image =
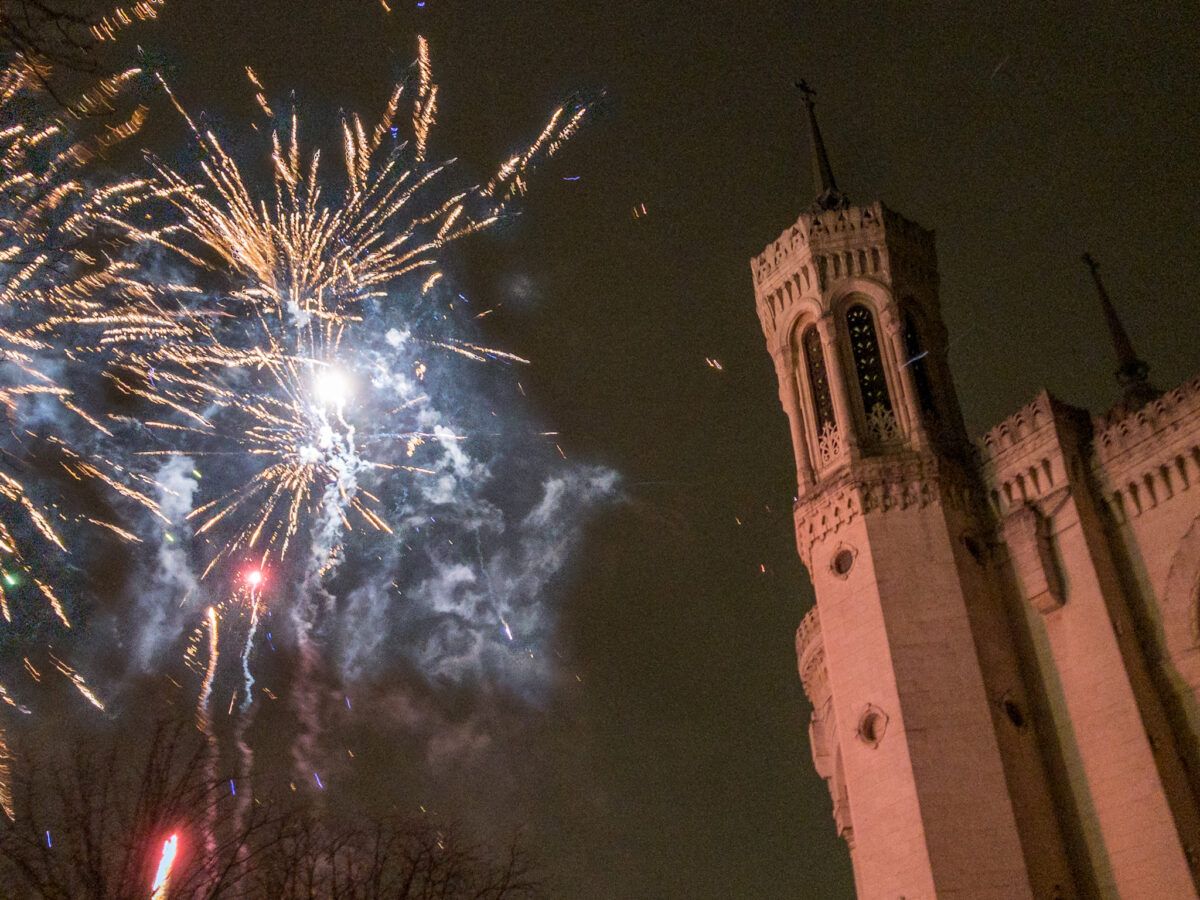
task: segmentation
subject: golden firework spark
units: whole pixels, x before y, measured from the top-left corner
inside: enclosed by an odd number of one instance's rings
[[[81,695],[99,711],[104,712],[106,708],[104,703],[97,696],[80,673],[52,652],[49,652],[49,657],[59,672],[72,683]]]

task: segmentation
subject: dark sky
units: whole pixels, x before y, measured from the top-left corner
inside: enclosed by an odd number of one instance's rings
[[[622,474],[627,499],[599,519],[558,590],[561,642],[581,679],[515,732],[497,736],[480,770],[433,774],[427,784],[452,814],[476,819],[502,807],[544,857],[558,895],[577,897],[838,897],[851,893],[848,858],[833,831],[828,795],[813,770],[806,740],[807,709],[795,668],[793,632],[813,598],[791,542],[789,512],[794,485],[787,431],[754,308],[748,261],[792,221],[811,196],[807,152],[793,80],[803,74],[817,87],[822,124],[840,184],[857,201],[878,199],[937,232],[951,356],[968,422],[976,434],[1047,386],[1064,400],[1098,407],[1116,396],[1101,318],[1079,253],[1095,253],[1135,342],[1163,387],[1200,370],[1193,311],[1200,274],[1195,185],[1200,181],[1200,72],[1195,4],[1095,4],[1084,14],[1056,4],[612,2],[429,0],[421,10],[397,0],[391,17],[369,0],[171,0],[161,26],[143,34],[175,69],[171,81],[190,107],[235,122],[254,114],[242,67],[252,64],[275,98],[294,88],[309,123],[333,122],[340,107],[375,114],[413,53],[418,29],[431,39],[440,84],[443,126],[433,150],[481,173],[531,133],[556,101],[577,88],[607,94],[599,114],[561,159],[536,179],[519,221],[460,250],[462,276],[478,299],[502,304],[488,336],[535,362],[523,378],[533,416],[559,431],[569,460],[610,466]]]

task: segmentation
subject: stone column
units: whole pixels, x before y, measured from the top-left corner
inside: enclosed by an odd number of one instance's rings
[[[895,386],[898,401],[895,406],[902,427],[918,446],[928,446],[928,440],[915,381],[908,359],[902,331],[902,320],[894,302],[881,311],[881,324],[899,376]]]
[[[804,432],[803,419],[797,391],[795,367],[791,358],[790,348],[785,347],[775,357],[781,405],[788,417],[793,446],[798,484],[803,489],[810,487],[815,481],[807,437]]]

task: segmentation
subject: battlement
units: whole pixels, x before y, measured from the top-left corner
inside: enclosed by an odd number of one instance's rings
[[[755,285],[769,281],[789,261],[801,256],[811,257],[852,247],[857,248],[879,243],[885,234],[893,243],[903,243],[920,251],[917,255],[933,254],[935,240],[932,232],[890,210],[880,202],[845,209],[802,213],[794,224],[785,229],[777,239],[766,246],[761,254],[750,260]],[[851,274],[876,271],[881,267],[858,264],[858,260],[851,260],[844,268]],[[826,269],[832,274],[834,261],[830,258]]]
[[[1082,479],[1082,462],[1089,464],[1096,484],[1115,521],[1122,522],[1155,507],[1200,480],[1200,375],[1131,413],[1090,416],[1086,412],[1063,403],[1044,391],[1021,409],[988,431],[980,440],[983,473],[993,508],[1001,517],[1015,507],[1033,503],[1065,487],[1069,478]],[[1068,471],[1068,465],[1077,467],[1080,471]]]
[[[804,213],[760,254],[750,260],[759,314],[767,338],[773,334],[783,312],[804,297],[818,297],[841,280],[863,276],[889,283],[897,281],[936,280],[936,255],[933,233],[895,213],[879,202],[864,206]]]
[[[1095,416],[1092,466],[1097,482],[1116,521],[1123,522],[1165,502],[1200,480],[1200,376],[1196,376],[1133,412],[1119,417]]]
[[[1198,430],[1200,419],[1200,376],[1196,376],[1137,410],[1120,417],[1095,416],[1095,450],[1097,461],[1106,466],[1115,465],[1126,459],[1135,460],[1148,452],[1152,455],[1157,447],[1171,440],[1172,436],[1182,431],[1191,434]]]
[[[991,503],[997,514],[1003,515],[1013,508],[1034,502],[1065,487],[1069,479],[1068,464],[1080,439],[1086,439],[1087,423],[1085,412],[1061,402],[1044,390],[1032,401],[988,431],[979,442],[982,453],[982,470]]]

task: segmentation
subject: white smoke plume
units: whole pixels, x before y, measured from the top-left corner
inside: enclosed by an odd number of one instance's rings
[[[198,488],[194,461],[188,456],[170,457],[155,473],[156,495],[162,514],[171,524],[160,534],[154,569],[150,572],[144,589],[137,593],[137,615],[132,620],[136,625],[132,658],[140,672],[161,667],[165,650],[175,645],[185,629],[193,624],[195,603],[200,593],[200,586],[187,549],[190,529],[185,519],[193,508],[195,494]]]

